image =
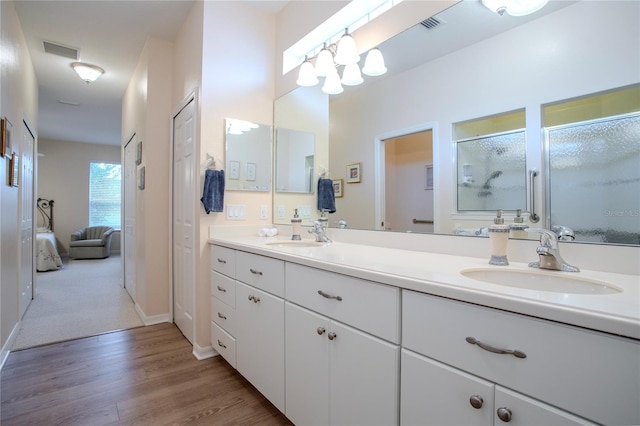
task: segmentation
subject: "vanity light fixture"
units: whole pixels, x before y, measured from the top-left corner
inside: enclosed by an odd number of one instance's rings
[[[79,62],[72,62],[70,65],[76,72],[80,77],[83,80],[88,84],[94,81],[101,76],[105,72],[102,68],[95,65]]]
[[[307,55],[300,67],[297,82],[299,86],[307,87],[316,85],[319,81],[317,77],[324,77],[325,81],[322,87],[322,91],[327,94],[338,94],[344,92],[342,85],[355,86],[363,83],[362,73],[368,76],[379,76],[387,72],[381,51],[377,48],[371,49],[367,55],[362,72],[358,64],[360,60],[355,41],[345,28],[345,33],[336,44],[324,45],[316,57],[314,67]],[[338,66],[343,66],[342,79],[338,74]]]
[[[508,14],[512,16],[524,16],[536,12],[546,5],[549,0],[482,0],[482,4],[493,12],[501,16],[506,12]]]

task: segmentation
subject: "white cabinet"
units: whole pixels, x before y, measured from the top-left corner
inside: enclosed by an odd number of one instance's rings
[[[284,395],[284,301],[280,298],[237,281],[236,286],[236,361],[238,371],[248,380],[281,411],[285,411]]]
[[[601,424],[640,424],[640,409],[629,401],[640,401],[640,343],[637,341],[465,303],[405,290],[403,294],[402,344],[404,348],[496,384],[495,404],[496,409],[507,403],[512,404],[508,408],[514,412],[511,424],[531,413],[534,419],[555,414],[574,422],[572,414]],[[516,404],[499,400],[499,396],[513,402],[513,396],[517,395],[519,413],[515,408]],[[401,407],[412,411],[403,391]],[[406,357],[403,356],[402,370],[404,379]],[[549,410],[549,406],[560,407],[563,411]],[[579,419],[578,424],[589,424],[586,420]],[[504,391],[497,392],[504,387],[515,392]],[[535,399],[541,403],[532,404]]]
[[[236,368],[235,313],[235,251],[227,248],[216,246],[211,246],[210,253],[210,262],[211,266],[210,277],[211,309],[211,335],[212,347],[231,365]]]
[[[526,396],[502,387],[449,366],[403,349],[402,353],[401,402],[401,425],[454,425],[458,426],[469,425],[486,426],[505,424],[521,426],[558,425],[596,425],[585,420]]]
[[[319,314],[287,302],[285,310],[286,320],[286,416],[296,424],[339,425],[390,425],[398,423],[398,401],[399,347]]]

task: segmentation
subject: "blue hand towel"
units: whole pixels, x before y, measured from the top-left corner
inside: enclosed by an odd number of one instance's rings
[[[319,178],[318,182],[317,207],[319,211],[326,211],[329,213],[333,213],[336,211],[335,202],[335,195],[333,185],[333,180],[326,178]]]
[[[205,175],[203,195],[201,199],[207,214],[211,212],[222,212],[223,210],[224,193],[225,183],[224,170],[215,170],[209,169],[205,171]]]

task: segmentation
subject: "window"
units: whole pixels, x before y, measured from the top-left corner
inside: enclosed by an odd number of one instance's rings
[[[89,208],[89,226],[112,226],[116,228],[120,228],[121,222],[121,164],[115,163],[90,162]]]

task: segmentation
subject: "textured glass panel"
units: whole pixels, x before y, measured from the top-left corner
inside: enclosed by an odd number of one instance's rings
[[[576,240],[606,243],[640,244],[640,115],[632,115],[558,127],[548,131],[549,151],[549,199],[552,225],[563,225],[574,229]]]
[[[526,209],[526,176],[525,153],[525,131],[520,131],[489,136],[463,141],[457,143],[457,199],[458,211],[489,211],[499,209],[507,210]]]

